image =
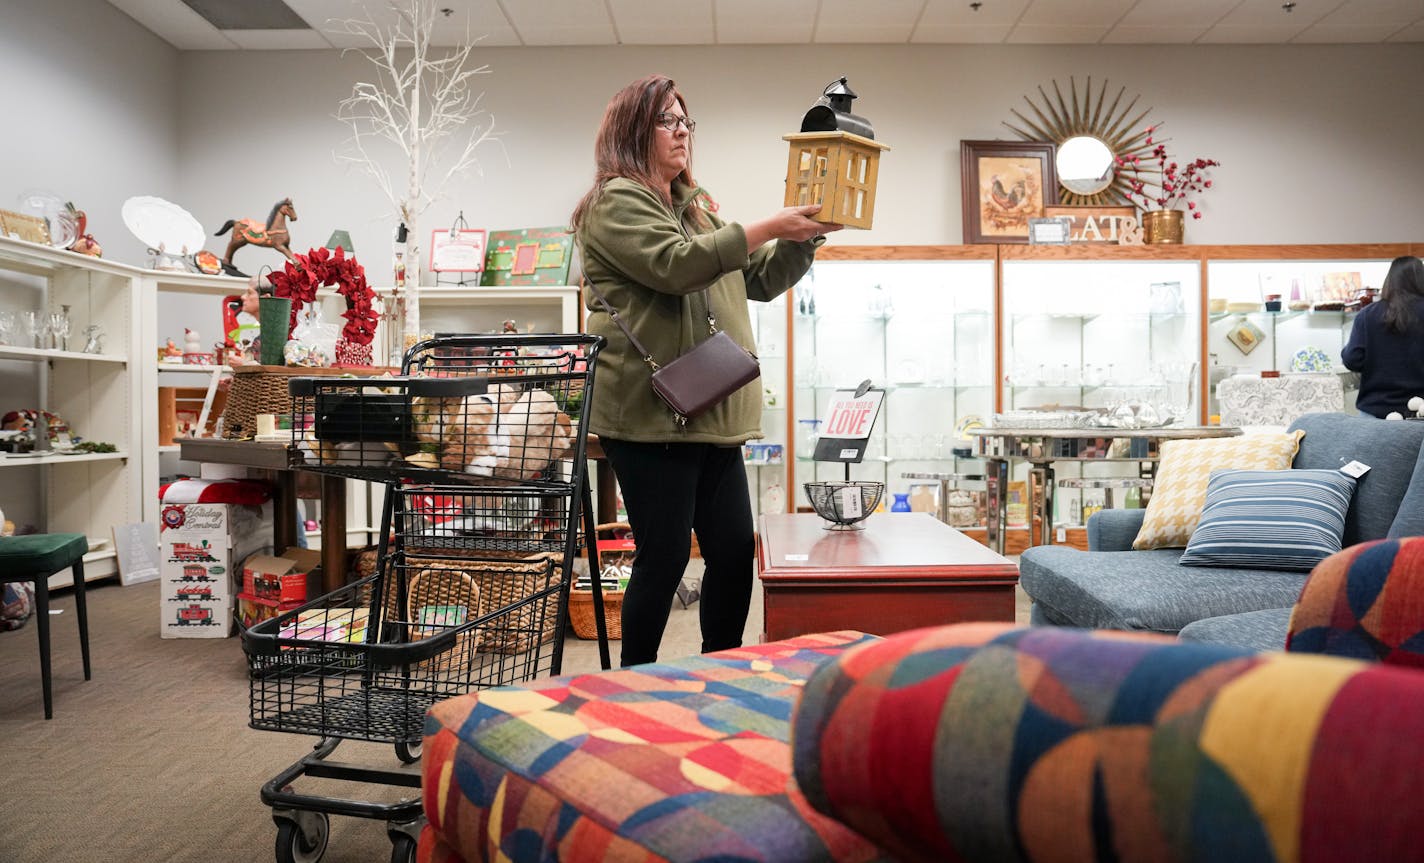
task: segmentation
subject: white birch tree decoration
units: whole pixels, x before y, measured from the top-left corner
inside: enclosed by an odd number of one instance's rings
[[[397,219],[408,227],[409,240],[405,257],[407,284],[414,290],[420,283],[419,216],[443,194],[446,184],[458,175],[483,175],[482,166],[475,151],[483,144],[497,139],[492,115],[481,106],[483,92],[475,93],[473,82],[477,76],[491,73],[488,65],[470,66],[470,59],[475,42],[468,37],[458,47],[440,48],[431,44],[440,9],[435,0],[386,0],[394,20],[388,24],[378,23],[367,7],[367,18],[330,21],[331,30],[353,35],[371,46],[353,49],[361,54],[376,68],[376,80],[356,83],[350,96],[339,104],[337,117],[348,125],[351,133],[335,157],[371,177],[392,206]],[[402,333],[407,347],[420,335],[417,302],[407,300]],[[392,154],[403,157],[404,165],[389,159]],[[379,158],[381,149],[388,153],[389,164]]]

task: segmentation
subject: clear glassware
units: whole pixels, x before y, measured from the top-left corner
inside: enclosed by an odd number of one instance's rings
[[[84,353],[95,354],[103,353],[102,340],[104,335],[102,326],[95,324],[91,324],[82,331],[86,341],[83,351]]]
[[[68,350],[68,338],[70,334],[70,321],[66,313],[51,313],[48,317],[46,328],[49,337],[51,349]]]
[[[31,338],[33,347],[37,349],[43,349],[48,323],[44,314],[34,310],[30,310],[23,313],[23,320],[27,331]]]
[[[16,321],[15,314],[10,311],[0,311],[0,344],[11,344],[16,330]]]

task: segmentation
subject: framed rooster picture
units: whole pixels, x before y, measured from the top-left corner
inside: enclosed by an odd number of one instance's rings
[[[1054,144],[1046,142],[981,141],[961,140],[961,182],[963,205],[963,241],[968,244],[1029,242],[1029,219],[1043,216],[1045,206],[1058,204],[1058,187],[1054,159]]]

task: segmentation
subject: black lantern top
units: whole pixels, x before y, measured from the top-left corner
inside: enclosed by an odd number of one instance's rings
[[[872,140],[875,134],[868,119],[850,112],[851,103],[858,95],[848,87],[847,78],[842,77],[828,84],[822,95],[805,115],[801,125],[800,132],[821,132],[842,131]]]

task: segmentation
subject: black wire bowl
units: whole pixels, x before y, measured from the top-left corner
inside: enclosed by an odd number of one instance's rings
[[[835,530],[861,530],[864,526],[859,523],[873,513],[880,502],[884,491],[884,483],[877,481],[817,481],[804,483],[804,490],[816,513],[833,524],[826,529]],[[853,508],[847,505],[845,489],[858,489],[860,502],[859,513],[855,513]]]

